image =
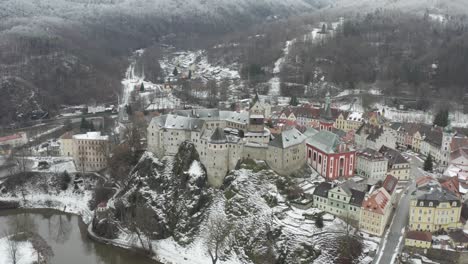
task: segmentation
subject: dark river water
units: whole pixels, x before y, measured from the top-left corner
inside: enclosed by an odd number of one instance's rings
[[[155,262],[146,257],[125,249],[99,243],[88,238],[86,231],[87,227],[78,216],[64,213],[53,210],[29,210],[17,209],[0,211],[0,234],[14,230],[21,223],[22,228],[26,228],[30,231],[35,232],[45,239],[53,251],[54,255],[50,264],[155,264]]]

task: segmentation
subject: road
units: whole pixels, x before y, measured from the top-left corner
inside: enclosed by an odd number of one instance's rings
[[[403,240],[404,230],[408,224],[410,203],[411,197],[411,193],[416,189],[414,180],[424,174],[422,170],[423,161],[410,154],[409,155],[411,167],[411,179],[408,184],[404,188],[408,193],[403,192],[389,228],[380,242],[381,247],[378,252],[374,260],[374,264],[390,264],[395,262],[396,255],[400,253],[404,244],[404,238]]]

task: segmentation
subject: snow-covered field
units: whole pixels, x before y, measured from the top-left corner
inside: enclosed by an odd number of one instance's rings
[[[37,259],[37,255],[36,251],[33,247],[32,243],[28,241],[17,242],[17,260],[16,264],[33,264]],[[8,238],[4,237],[0,239],[0,263],[4,264],[13,263],[10,252],[7,239]]]

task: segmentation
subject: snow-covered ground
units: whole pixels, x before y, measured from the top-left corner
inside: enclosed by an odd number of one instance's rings
[[[27,241],[17,242],[17,260],[16,264],[33,264],[37,259],[37,253],[33,246],[31,242]],[[13,263],[10,252],[7,239],[8,238],[4,237],[0,239],[0,263],[4,264]]]
[[[177,67],[179,75],[177,76],[187,76],[190,69],[192,72],[192,79],[196,79],[199,78],[205,81],[211,80],[215,80],[219,81],[227,79],[230,80],[236,80],[240,79],[239,73],[236,69],[238,65],[232,65],[228,67],[220,65],[213,65],[209,62],[205,51],[201,50],[195,51],[179,51],[167,55],[161,60],[159,62],[165,76],[172,76],[173,70]]]
[[[57,126],[49,129],[45,131],[39,133],[30,137],[30,141],[37,139],[41,137],[52,133],[62,128],[64,126],[62,125],[58,126]]]
[[[62,173],[62,172],[66,171],[70,173],[75,173],[77,172],[76,167],[74,163],[73,158],[69,157],[27,157],[28,160],[32,161],[31,171],[42,172]],[[38,165],[40,161],[46,161],[50,166],[50,168],[46,169],[42,169],[42,170],[38,168]]]

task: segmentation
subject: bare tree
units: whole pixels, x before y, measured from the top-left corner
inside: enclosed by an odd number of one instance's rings
[[[227,246],[228,246],[229,238],[231,234],[232,226],[228,221],[225,216],[221,215],[216,215],[209,219],[207,226],[208,234],[206,238],[205,244],[207,251],[211,258],[212,264],[216,264],[220,257],[222,257]]]
[[[4,236],[7,242],[7,251],[11,260],[11,263],[14,264],[18,263],[18,241],[14,238],[14,234],[11,234],[5,231]]]

